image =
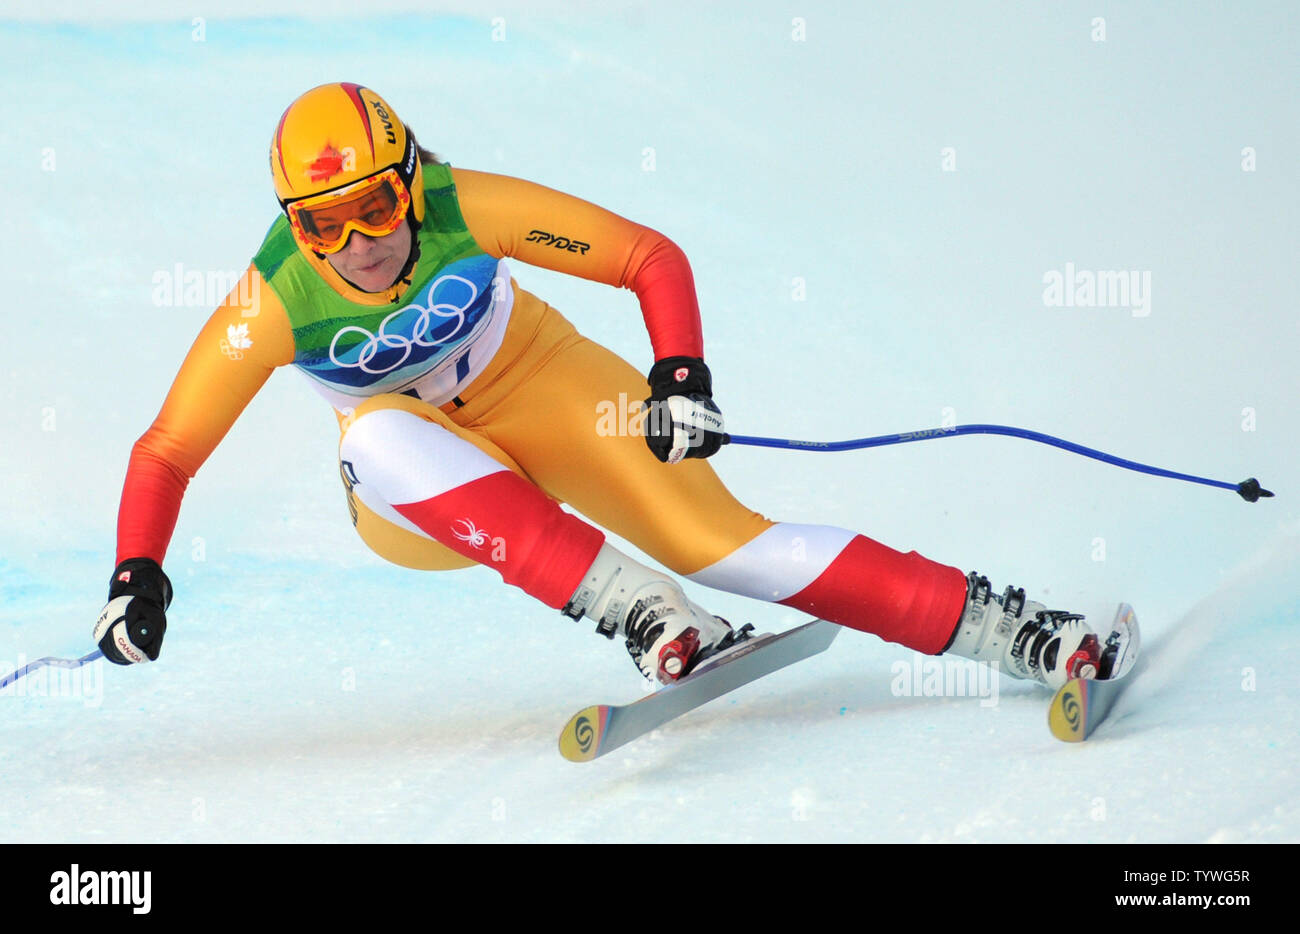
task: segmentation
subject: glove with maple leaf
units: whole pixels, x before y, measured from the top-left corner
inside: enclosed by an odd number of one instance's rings
[[[645,400],[645,439],[652,453],[662,462],[673,464],[685,458],[708,458],[719,450],[725,439],[725,428],[722,415],[712,397],[711,374],[703,359],[676,355],[655,362],[647,378],[652,396]]]

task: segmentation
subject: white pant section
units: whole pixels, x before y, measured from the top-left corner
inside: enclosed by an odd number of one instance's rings
[[[823,573],[857,534],[837,527],[778,523],[756,538],[712,565],[688,576],[691,580],[709,587],[769,602],[781,601],[802,591]]]
[[[490,474],[509,469],[475,446],[442,427],[409,412],[396,409],[381,409],[366,413],[352,423],[343,436],[340,446],[340,460],[349,465],[354,481],[353,493],[377,515],[426,538],[432,538],[399,513],[393,506],[424,501]]]

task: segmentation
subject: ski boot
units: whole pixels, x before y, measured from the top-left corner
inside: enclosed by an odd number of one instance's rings
[[[645,566],[605,544],[583,581],[562,612],[576,620],[586,616],[597,621],[597,632],[611,639],[618,635],[624,636],[627,650],[644,676],[653,683],[669,684],[697,669],[702,663],[748,639],[753,628],[749,624],[735,631],[727,621],[708,613],[686,597],[680,586],[663,574]]]
[[[1035,680],[1054,690],[1073,677],[1097,678],[1102,666],[1102,646],[1094,627],[1079,614],[1047,609],[1043,604],[1026,600],[1023,589],[1008,587],[1001,597],[994,596],[986,578],[973,572],[967,576],[967,596],[962,616],[946,652],[963,657],[994,664],[998,669],[1018,678]]]

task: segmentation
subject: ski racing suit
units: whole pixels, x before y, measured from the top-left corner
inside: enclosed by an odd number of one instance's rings
[[[737,502],[704,459],[662,464],[627,425],[649,391],[647,379],[623,359],[578,333],[560,313],[511,279],[507,258],[635,291],[657,360],[676,355],[703,358],[702,328],[691,269],[683,252],[668,238],[583,200],[520,179],[428,163],[424,167],[425,218],[415,236],[419,256],[404,277],[385,293],[366,293],[351,286],[323,258],[298,249],[283,216],[277,219],[241,280],[200,331],[152,425],[133,447],[119,510],[117,561],[144,556],[162,564],[187,484],[277,366],[295,365],[335,410],[341,430],[339,462],[351,518],[364,543],[389,562],[416,569],[447,570],[483,563],[553,609],[565,606],[603,544],[602,527],[625,538],[671,570],[703,585],[791,607],[929,654],[941,653],[959,622],[967,592],[964,572],[841,528],[770,520]]]

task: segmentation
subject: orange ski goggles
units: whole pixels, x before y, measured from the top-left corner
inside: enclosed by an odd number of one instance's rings
[[[333,191],[296,200],[286,205],[286,213],[295,236],[317,252],[331,254],[343,249],[353,231],[372,237],[381,237],[393,233],[402,224],[410,204],[410,195],[396,168],[389,168],[379,173]]]

